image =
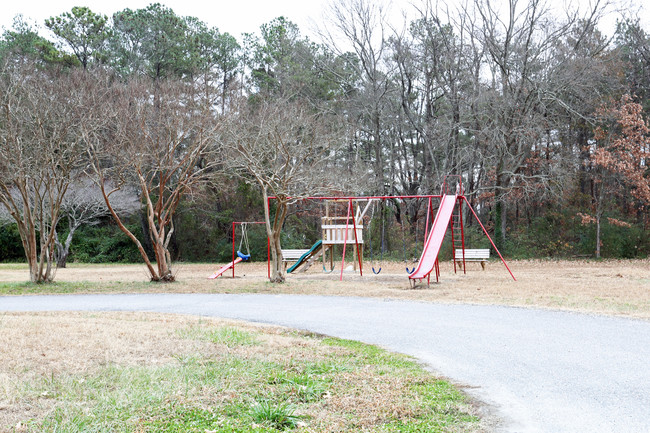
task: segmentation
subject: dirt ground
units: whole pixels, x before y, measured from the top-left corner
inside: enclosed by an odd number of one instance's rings
[[[101,415],[108,412],[94,406],[107,401],[94,393],[103,391],[101,371],[107,368],[137,367],[182,369],[183,359],[197,359],[217,365],[237,359],[242,363],[259,361],[281,365],[288,371],[298,371],[301,365],[317,365],[339,355],[346,366],[353,366],[348,349],[336,345],[322,344],[319,338],[275,326],[176,314],[97,312],[0,313],[0,433],[23,433],[37,430],[38,424],[29,428],[30,420],[38,421],[57,413],[65,418],[70,407],[83,407],[86,412],[99,414],[97,424],[101,426]],[[358,425],[369,429],[384,418],[386,413],[406,415],[414,414],[411,400],[405,396],[413,383],[423,384],[421,377],[389,372],[370,364],[355,370],[342,368],[339,380],[329,388],[323,404],[316,403],[303,408],[312,425],[304,431],[351,431],[346,428],[350,414],[354,414]],[[202,386],[169,392],[168,399],[189,407],[216,407],[237,399],[242,392],[265,386],[265,377],[259,371],[243,375],[241,371],[228,376],[228,381],[217,385],[208,382]],[[470,398],[468,404],[459,407],[473,415],[482,416],[482,422],[470,425],[472,432],[491,431],[498,420],[477,401]],[[250,335],[255,339],[255,344],[230,344],[213,339],[214,331],[233,327]],[[137,412],[139,384],[135,383],[131,407],[120,399],[121,410]],[[434,383],[439,377],[432,375],[429,382]],[[125,431],[146,431],[125,427]]]
[[[230,271],[214,281],[206,278],[219,268],[218,264],[179,264],[175,267],[177,282],[172,284],[139,284],[149,281],[143,265],[72,265],[68,268],[57,270],[56,281],[73,283],[80,282],[107,283],[104,287],[94,284],[78,288],[82,292],[169,292],[192,293],[278,293],[360,296],[452,303],[496,304],[569,310],[630,317],[650,320],[650,260],[566,261],[537,260],[533,261],[514,261],[508,263],[518,281],[514,281],[501,262],[491,261],[483,271],[479,263],[468,263],[467,273],[454,273],[453,262],[442,262],[440,282],[432,281],[428,287],[425,282],[412,289],[403,263],[384,263],[381,272],[375,276],[368,263],[364,263],[363,276],[349,269],[344,270],[342,282],[339,262],[332,273],[324,273],[320,263],[315,265],[305,273],[288,275],[286,284],[270,284],[266,276],[267,270],[266,263],[243,263],[236,266],[234,279]],[[0,265],[0,281],[26,281],[27,272],[25,267]]]
[[[0,410],[0,432],[21,432],[27,430],[20,427],[20,420],[38,419],[52,412],[59,402],[46,392],[40,393],[39,389],[49,378],[53,381],[73,375],[82,378],[110,365],[125,366],[154,366],[175,365],[184,356],[194,356],[198,353],[208,357],[216,357],[222,355],[225,348],[204,339],[184,338],[183,333],[202,331],[207,332],[218,327],[231,326],[263,336],[265,344],[227,349],[233,353],[243,352],[250,357],[260,353],[272,360],[274,351],[295,347],[301,350],[307,347],[319,347],[316,340],[303,339],[289,334],[284,328],[234,321],[174,314],[132,313],[43,312],[39,313],[8,313],[0,315]]]

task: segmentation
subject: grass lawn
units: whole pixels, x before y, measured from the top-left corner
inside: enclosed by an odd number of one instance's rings
[[[0,315],[0,432],[262,432],[285,431],[325,432],[471,432],[485,430],[475,408],[454,386],[426,371],[410,358],[360,343],[298,332],[276,327],[255,326],[236,322],[175,315],[135,313],[18,313]]]
[[[14,295],[48,293],[148,293],[164,292],[195,293],[282,293],[337,296],[342,295],[452,303],[493,304],[556,309],[650,319],[650,260],[538,260],[514,261],[509,264],[517,279],[515,283],[499,261],[491,261],[484,272],[478,263],[469,263],[467,274],[455,273],[451,262],[441,262],[441,280],[411,290],[403,262],[385,262],[379,275],[372,274],[366,262],[364,276],[345,272],[340,282],[339,263],[334,273],[324,274],[319,263],[307,272],[288,276],[286,284],[269,284],[266,275],[266,263],[245,263],[237,266],[234,279],[230,271],[215,281],[206,278],[219,268],[219,264],[176,264],[175,269],[177,282],[169,284],[150,283],[144,265],[120,265],[72,264],[67,268],[57,270],[55,284],[37,285],[25,283],[28,278],[27,265],[0,264],[0,295]]]
[[[457,432],[489,431],[490,420],[476,416],[480,411],[457,388],[425,371],[411,359],[358,343],[298,333],[284,329],[172,315],[123,313],[44,313],[36,314],[0,314],[0,432],[202,432],[280,431]],[[499,262],[491,261],[484,272],[477,263],[466,275],[454,272],[451,263],[441,263],[441,282],[411,289],[402,263],[384,263],[381,275],[344,273],[342,283],[338,272],[324,274],[317,265],[304,274],[290,275],[284,285],[269,284],[264,263],[247,263],[237,267],[235,278],[206,279],[218,268],[217,264],[177,264],[177,282],[169,284],[150,283],[143,265],[99,265],[73,264],[57,271],[55,283],[38,285],[25,282],[28,277],[26,264],[0,264],[0,295],[95,293],[277,293],[360,296],[421,301],[528,306],[650,319],[650,260],[610,261],[557,261],[539,260],[510,262],[518,281],[514,282]]]

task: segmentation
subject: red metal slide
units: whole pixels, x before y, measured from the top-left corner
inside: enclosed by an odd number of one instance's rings
[[[209,277],[207,278],[211,279],[215,279],[223,274],[226,270],[230,269],[236,264],[242,261],[243,260],[241,257],[237,257],[235,260],[227,264],[222,267]]]
[[[409,277],[411,279],[422,279],[427,277],[433,269],[438,255],[456,204],[457,199],[457,195],[444,195],[442,199],[432,227],[420,259],[416,269]]]

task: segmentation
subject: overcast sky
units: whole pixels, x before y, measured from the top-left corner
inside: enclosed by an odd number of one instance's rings
[[[217,27],[221,32],[228,32],[237,37],[246,32],[256,32],[260,25],[280,16],[284,16],[297,24],[303,33],[309,33],[310,20],[318,21],[328,0],[159,0],[158,2],[170,7],[179,15],[197,17],[211,26]],[[147,0],[3,0],[0,25],[10,27],[14,16],[19,13],[35,21],[42,26],[45,19],[70,10],[74,6],[89,6],[94,12],[108,15],[126,8],[136,9],[143,8],[156,1]]]
[[[179,15],[185,16],[189,15],[198,17],[210,26],[216,27],[221,31],[230,33],[238,38],[245,32],[256,32],[260,25],[280,16],[284,16],[298,25],[302,33],[313,38],[314,33],[310,30],[323,23],[324,11],[331,0],[159,0],[159,2],[170,7]],[[142,8],[155,1],[147,0],[1,0],[2,4],[0,16],[0,26],[11,27],[13,17],[20,13],[42,26],[45,19],[68,11],[74,6],[88,6],[95,12],[110,15],[114,12],[128,8],[135,9]],[[413,11],[413,4],[422,4],[425,0],[392,0],[390,8],[393,26],[403,23],[402,10]],[[650,10],[646,9],[641,16],[647,30],[650,31]],[[650,2],[647,0],[613,0],[620,3],[633,2],[639,5]],[[573,3],[586,6],[595,0],[566,0]],[[612,17],[603,24],[612,28],[616,20]],[[547,0],[554,4],[559,4],[563,0]],[[451,4],[459,0],[446,0]],[[386,3],[391,0],[382,0]]]

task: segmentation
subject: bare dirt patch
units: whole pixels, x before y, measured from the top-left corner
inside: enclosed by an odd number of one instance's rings
[[[508,262],[518,281],[514,282],[501,262],[491,261],[483,272],[478,263],[469,263],[467,274],[455,273],[451,262],[442,262],[440,281],[411,288],[407,276],[404,263],[384,263],[380,275],[373,274],[369,265],[365,264],[364,274],[345,272],[340,282],[340,263],[332,273],[323,273],[321,265],[317,264],[304,274],[288,275],[286,284],[274,285],[268,283],[266,263],[244,263],[236,267],[236,278],[229,272],[215,281],[206,278],[219,268],[219,264],[179,264],[176,269],[178,282],[171,284],[149,284],[144,267],[140,265],[76,265],[57,271],[56,280],[74,284],[88,281],[107,285],[94,285],[86,289],[80,287],[78,291],[144,292],[217,293],[278,293],[359,296],[454,303],[496,304],[569,310],[650,319],[650,260],[614,260],[596,261],[586,260],[566,261],[537,260]],[[25,281],[26,270],[0,267],[0,281]]]

